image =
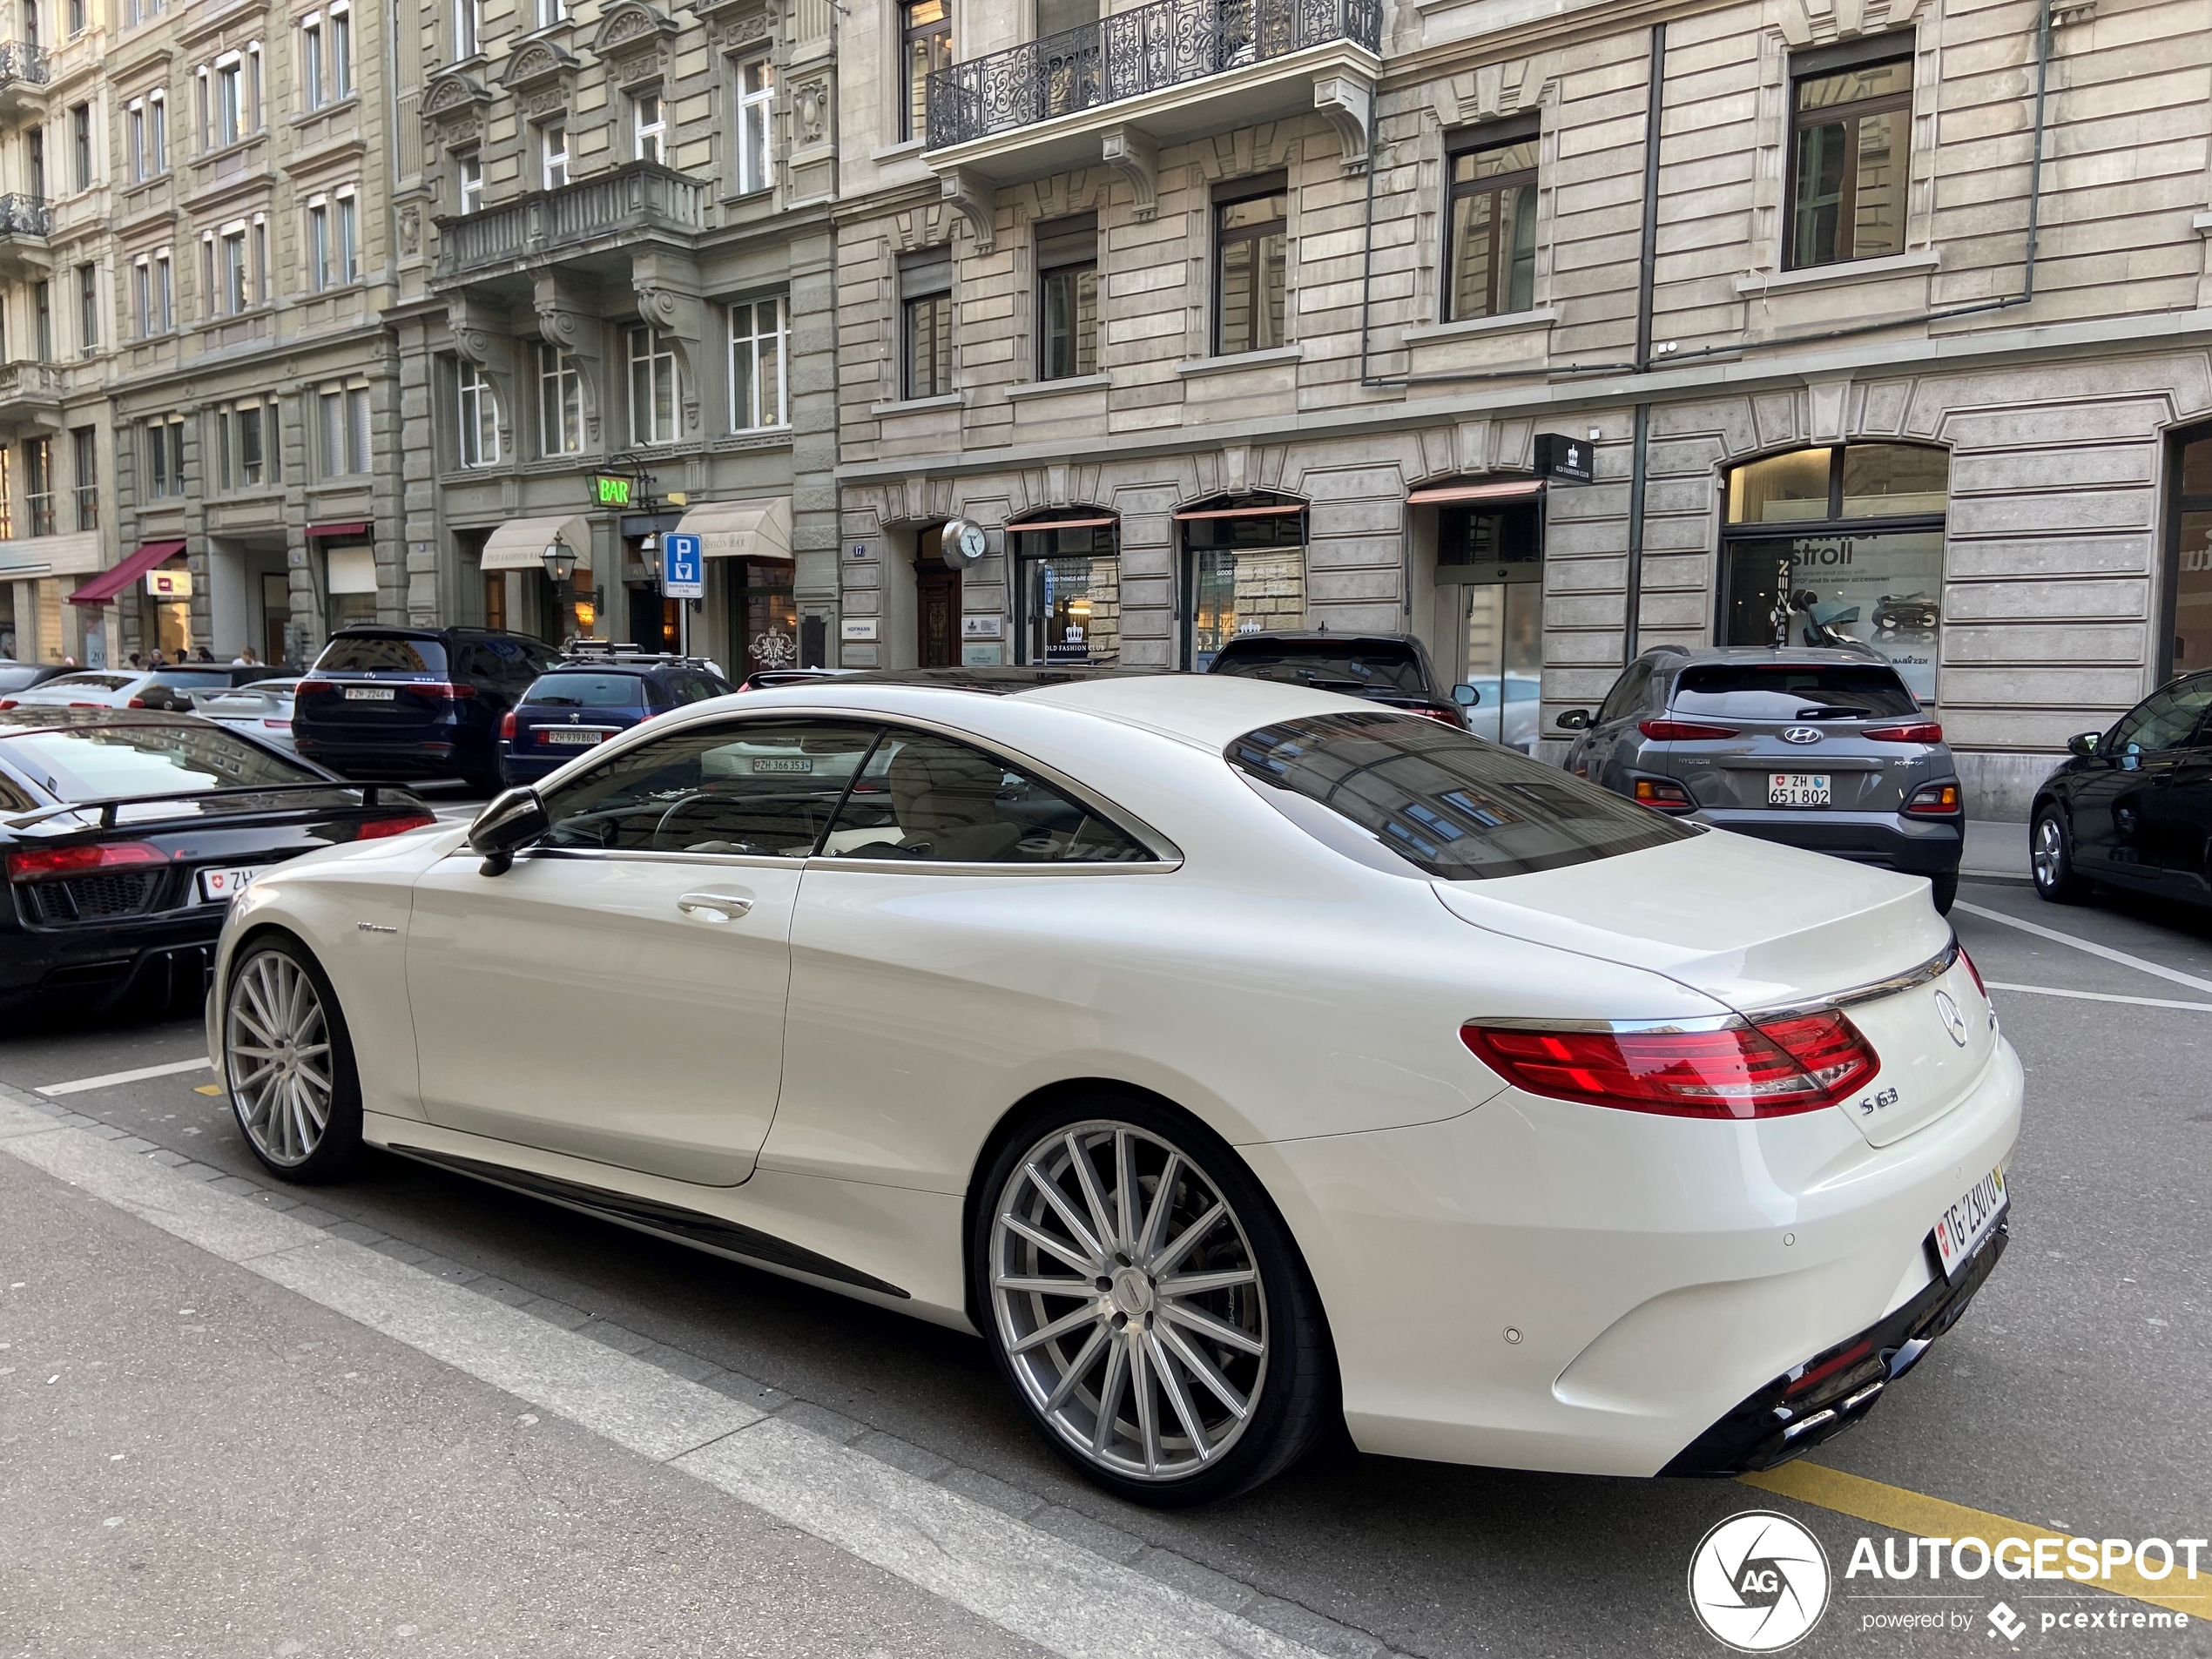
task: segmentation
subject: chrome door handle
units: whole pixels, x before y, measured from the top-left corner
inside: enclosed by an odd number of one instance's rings
[[[743,894],[700,891],[685,894],[677,900],[676,907],[680,913],[719,922],[740,919],[749,913],[754,902],[752,897]]]

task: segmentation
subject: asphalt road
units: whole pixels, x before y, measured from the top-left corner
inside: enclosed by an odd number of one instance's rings
[[[408,1652],[846,1651],[873,1627],[886,1652],[1022,1651],[1009,1636],[728,1500],[662,1489],[667,1476],[575,1431],[543,1434],[528,1459],[492,1454],[514,1401],[267,1285],[197,1290],[190,1249],[0,1163],[0,1280],[29,1287],[0,1293],[0,1435],[12,1487],[0,1530],[0,1652],[213,1651],[337,1651],[349,1607],[358,1630],[418,1629]],[[1868,1521],[1730,1483],[1622,1481],[1429,1466],[1332,1449],[1246,1500],[1195,1514],[1162,1514],[1117,1503],[1069,1477],[1033,1439],[976,1342],[381,1155],[348,1185],[313,1193],[311,1214],[350,1237],[688,1376],[705,1375],[1018,1519],[1329,1653],[1697,1656],[1724,1651],[1692,1622],[1683,1584],[1691,1550],[1711,1525],[1744,1508],[1776,1508],[1810,1525],[1838,1572],[1836,1604],[1797,1652],[2212,1654],[2209,1630],[2043,1629],[2043,1615],[2142,1606],[2064,1583],[1912,1585],[1922,1602],[1841,1573],[1858,1539],[1897,1536]],[[2029,1071],[2027,1125],[2011,1168],[2013,1248],[1966,1318],[1856,1432],[1821,1447],[1812,1462],[2031,1526],[2098,1539],[2212,1535],[2212,1433],[2202,1402],[2212,1359],[2206,1172],[2212,1168],[2212,923],[2134,903],[2060,910],[2020,888],[1968,883],[1954,924],[1990,982],[1995,1000]],[[78,1537],[96,1446],[128,1432],[154,1434],[204,1487],[177,1516],[223,1515],[231,1575],[212,1586],[179,1539],[147,1540],[141,1564]],[[77,1112],[269,1190],[201,1071],[70,1094]],[[172,1022],[24,1034],[0,1042],[0,1081],[23,1089],[199,1057],[198,1026]],[[221,1296],[255,1334],[203,1367],[174,1311]],[[1974,912],[2049,927],[2203,983],[2195,988]],[[421,1480],[392,1422],[404,1413],[439,1426],[421,1452],[440,1478]],[[1868,1629],[1872,1614],[1955,1609],[1960,1629]],[[472,1624],[462,1583],[506,1584],[536,1565],[535,1592],[490,1598]],[[93,1359],[159,1355],[102,1393],[85,1384]],[[401,1561],[428,1588],[415,1615],[381,1582]],[[1983,1622],[2001,1593],[2027,1622],[2010,1642]],[[678,1611],[691,1602],[737,1609],[719,1625]],[[137,1623],[113,1613],[126,1588],[138,1593]],[[650,1554],[651,1593],[624,1571]]]

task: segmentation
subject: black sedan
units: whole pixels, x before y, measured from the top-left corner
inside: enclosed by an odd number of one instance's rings
[[[196,997],[231,897],[271,864],[319,848],[401,833],[435,821],[426,806],[404,790],[354,785],[220,725],[195,717],[119,710],[25,706],[0,712],[0,861],[8,889],[0,910],[0,1031],[41,1010],[101,1013],[131,998]]]
[[[2069,758],[2040,786],[2031,813],[2031,864],[2037,891],[2047,900],[2060,903],[2081,902],[2097,882],[2199,905],[2212,904],[2212,671],[2178,678],[2128,712],[2107,732],[2079,734],[2068,742]]]

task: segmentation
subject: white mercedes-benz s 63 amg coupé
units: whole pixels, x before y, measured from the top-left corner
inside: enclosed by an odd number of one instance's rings
[[[253,1152],[286,1179],[330,1180],[370,1144],[982,1336],[1041,1433],[1076,1468],[1128,1499],[1176,1505],[1233,1494],[1280,1471],[1340,1420],[1369,1452],[1612,1475],[1721,1474],[1771,1467],[1856,1422],[1959,1316],[2001,1254],[2023,1071],[1924,881],[1672,820],[1440,721],[1254,678],[984,670],[852,676],[699,704],[605,741],[476,819],[287,862],[233,901],[208,1010],[210,1046]]]

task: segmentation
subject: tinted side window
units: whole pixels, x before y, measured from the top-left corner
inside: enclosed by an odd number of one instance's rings
[[[813,851],[876,734],[873,725],[812,720],[716,722],[668,734],[604,760],[546,798],[552,826],[543,845],[562,848],[658,851],[804,858]]]
[[[2160,691],[2122,718],[2107,751],[2116,755],[2148,752],[2184,745],[2189,741],[2212,700],[2212,678],[2185,682]]]
[[[1625,718],[1635,710],[1652,676],[1654,665],[1650,660],[1640,658],[1625,671],[1608,693],[1598,713],[1595,724],[1605,725]]]
[[[826,854],[964,863],[1123,863],[1150,861],[1154,855],[1133,837],[1062,792],[968,745],[940,736],[890,728],[868,760],[824,846]]]

